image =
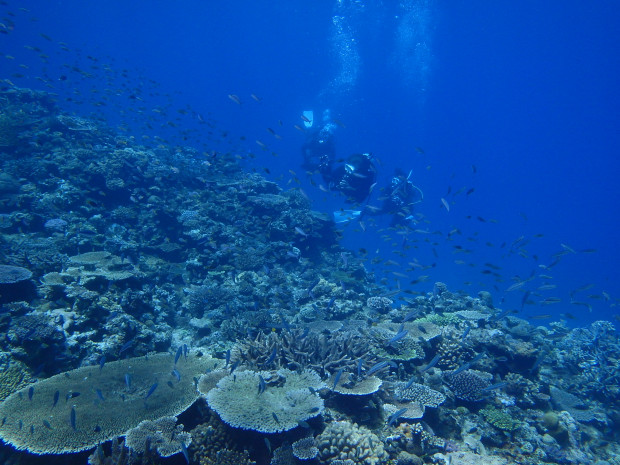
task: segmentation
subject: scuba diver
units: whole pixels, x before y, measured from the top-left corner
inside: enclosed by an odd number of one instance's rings
[[[345,160],[336,165],[335,139],[334,134],[336,125],[331,118],[331,111],[327,109],[323,112],[321,124],[316,124],[313,111],[303,111],[303,118],[307,133],[307,137],[302,147],[303,162],[302,167],[309,172],[319,172],[329,189],[342,192],[350,203],[361,203],[370,195],[371,186],[375,183],[377,171],[374,165],[370,154],[354,154]]]
[[[377,169],[370,153],[354,154],[342,161],[336,161],[334,132],[337,125],[331,120],[331,110],[324,110],[322,124],[315,124],[313,111],[303,111],[303,118],[308,136],[302,147],[303,162],[302,166],[307,172],[319,172],[330,190],[342,192],[346,198],[346,202],[358,205],[362,204],[369,196],[377,180]],[[407,176],[401,170],[397,170],[391,181],[381,208],[366,206],[359,209],[342,209],[334,212],[334,220],[338,223],[348,222],[365,214],[373,215],[388,214],[392,215],[391,225],[408,224],[414,219],[410,207],[415,204],[421,202],[423,196],[422,191],[410,181],[411,170]]]
[[[415,221],[412,210],[413,205],[420,203],[423,199],[423,194],[422,190],[415,186],[411,180],[411,169],[406,177],[402,170],[397,169],[391,180],[382,204],[381,208],[373,208],[367,207],[365,212],[371,215],[392,214],[391,226],[408,225]]]
[[[322,124],[315,124],[313,111],[303,111],[304,124],[307,131],[307,136],[306,140],[302,146],[302,153],[303,159],[302,168],[310,172],[318,171],[322,176],[327,185],[331,183],[332,168],[335,158],[335,142],[334,133],[336,126],[331,120],[331,112],[327,108],[323,113],[323,119]]]
[[[370,194],[372,186],[376,183],[377,170],[372,160],[372,156],[368,153],[362,154],[353,154],[342,164],[332,170],[330,188],[341,192],[345,195],[348,202],[359,204],[366,200]]]
[[[334,211],[333,215],[335,223],[346,223],[355,219],[363,219],[364,216],[376,216],[386,214],[391,215],[390,227],[409,226],[416,222],[412,209],[415,204],[420,203],[423,199],[423,193],[410,179],[412,172],[405,176],[402,170],[397,169],[390,181],[390,186],[381,190],[385,193],[381,207],[377,207],[369,205],[365,205],[362,210],[344,210]],[[361,188],[359,192],[367,191],[366,195],[357,202],[362,202],[372,188],[372,183],[366,191],[367,186],[365,185]]]

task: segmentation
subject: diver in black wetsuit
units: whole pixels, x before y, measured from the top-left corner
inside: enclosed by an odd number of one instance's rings
[[[402,170],[397,169],[391,180],[382,205],[380,209],[374,209],[367,207],[364,213],[371,215],[392,214],[391,226],[408,225],[415,221],[412,210],[414,205],[423,201],[423,192],[410,180],[411,174],[411,170],[406,177]]]
[[[330,110],[324,110],[322,124],[315,124],[313,117],[313,112],[309,111],[304,112],[307,135],[306,140],[302,146],[302,151],[303,161],[302,166],[306,171],[313,172],[318,171],[328,185],[332,182],[332,170],[335,159],[335,140],[334,133],[336,126],[331,120]]]
[[[331,118],[331,113],[328,109],[323,112],[322,123],[318,125],[314,120],[314,115],[312,111],[303,112],[307,135],[306,140],[302,146],[303,167],[307,172],[319,172],[329,189],[342,192],[351,203],[361,203],[368,197],[371,187],[375,182],[377,173],[370,154],[353,154],[346,160],[336,165],[335,139],[334,134],[336,125]]]
[[[351,155],[344,163],[337,166],[332,170],[330,188],[342,192],[346,197],[348,202],[360,204],[369,197],[372,186],[376,183],[377,170],[372,160],[372,156],[368,153]]]

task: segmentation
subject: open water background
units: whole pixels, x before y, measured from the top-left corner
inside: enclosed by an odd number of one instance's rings
[[[492,292],[498,307],[519,309],[524,290],[531,290],[534,303],[553,296],[562,300],[553,306],[525,305],[525,316],[548,315],[555,320],[569,312],[577,318],[571,325],[618,315],[620,169],[619,91],[620,73],[620,3],[612,1],[489,2],[385,1],[280,1],[172,2],[148,0],[92,2],[42,1],[8,1],[0,7],[0,17],[11,33],[0,35],[0,78],[10,79],[15,85],[57,92],[60,106],[81,116],[100,118],[153,146],[155,134],[167,143],[193,145],[203,150],[234,150],[246,157],[242,163],[287,187],[301,187],[313,201],[313,208],[328,213],[345,205],[337,195],[326,194],[311,184],[300,166],[300,147],[305,138],[293,125],[302,125],[301,112],[312,108],[318,115],[326,108],[347,127],[337,129],[338,156],[370,151],[381,161],[379,187],[385,185],[396,167],[413,171],[413,180],[424,191],[425,201],[415,210],[427,219],[416,226],[432,234],[413,233],[404,257],[393,253],[402,250],[402,237],[388,232],[395,240],[384,239],[387,217],[364,231],[354,222],[345,227],[346,246],[367,248],[370,257],[399,262],[401,267],[367,263],[390,286],[429,292],[434,281],[445,281],[451,290],[463,289],[474,296],[480,289]],[[596,249],[595,253],[566,253],[550,271],[539,267],[553,262],[553,254],[568,251],[561,243],[573,250]],[[383,273],[386,269],[429,279],[417,284]],[[588,284],[595,286],[573,294],[574,300],[590,303],[593,311],[570,304],[572,291]],[[504,292],[518,279],[525,279],[534,271],[537,277],[516,291]],[[412,261],[435,267],[425,270],[406,271]],[[497,267],[501,277],[482,273],[487,262]],[[509,249],[523,235],[521,255]],[[537,292],[538,285],[556,284],[556,289]],[[453,195],[461,188],[476,190],[470,195]],[[239,96],[241,106],[228,99],[229,93]],[[272,127],[283,139],[276,139],[266,130]],[[441,197],[450,202],[450,212],[442,207]],[[453,246],[471,250],[465,254]],[[268,145],[264,151],[255,141]]]

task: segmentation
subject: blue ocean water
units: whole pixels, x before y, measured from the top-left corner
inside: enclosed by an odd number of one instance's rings
[[[169,143],[242,154],[246,165],[287,188],[301,188],[312,200],[314,209],[328,213],[347,206],[337,193],[326,193],[311,183],[301,166],[301,111],[328,109],[341,124],[336,130],[337,153],[343,158],[354,152],[373,152],[379,167],[378,187],[368,203],[374,205],[396,168],[412,173],[412,179],[424,193],[424,201],[415,207],[419,222],[406,237],[388,229],[389,217],[345,225],[345,245],[370,252],[367,266],[390,287],[429,293],[437,280],[474,295],[483,289],[492,293],[497,307],[521,310],[526,317],[550,315],[549,320],[574,316],[573,325],[618,315],[618,205],[620,201],[618,107],[620,5],[615,2],[453,2],[448,4],[432,1],[215,2],[112,1],[96,3],[75,1],[3,2],[0,9],[4,33],[0,37],[1,77],[17,85],[55,92],[62,107],[77,114],[100,118],[146,144]],[[531,292],[523,306],[524,291]],[[506,290],[524,281],[519,289]]]

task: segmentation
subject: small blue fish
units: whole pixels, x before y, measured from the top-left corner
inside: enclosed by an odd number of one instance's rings
[[[272,447],[270,442],[268,438],[266,437],[265,436],[264,441],[266,446],[269,453],[270,456],[272,452]]]
[[[225,366],[227,367],[230,362],[231,356],[231,352],[229,348],[226,352],[225,357]]]
[[[259,381],[258,390],[258,394],[260,395],[265,391],[266,387],[266,383],[264,379],[260,374],[259,376]]]
[[[286,320],[282,314],[281,312],[279,315],[281,319],[282,323],[284,329],[289,332],[291,331],[291,327],[287,320]]]
[[[280,424],[280,422],[275,412],[272,412],[272,415],[275,421],[279,424]]]
[[[363,358],[361,358],[358,360],[357,367],[357,373],[358,377],[361,377],[362,375],[362,370],[364,361]]]
[[[390,416],[387,423],[388,427],[392,426],[400,417],[403,414],[408,410],[406,408],[402,408],[391,415]]]
[[[370,376],[375,373],[381,370],[389,365],[389,361],[382,361],[384,362],[379,362],[374,365],[366,372],[366,376]]]
[[[388,340],[386,345],[391,345],[398,341],[402,339],[408,334],[408,330],[404,330],[400,331],[391,338]]]
[[[181,451],[185,459],[187,464],[189,465],[190,461],[188,452],[187,447],[183,441],[181,441]]]
[[[78,392],[69,392],[66,396],[66,403],[70,399],[80,396],[80,393]]]
[[[48,421],[44,419],[42,422],[45,427],[50,430],[52,429],[51,425]]]
[[[335,390],[338,383],[339,382],[344,370],[343,368],[340,368],[336,374],[334,379],[333,390]]]
[[[144,399],[145,400],[149,398],[154,392],[158,386],[158,384],[157,382],[153,384],[148,391]]]
[[[124,376],[125,383],[127,388],[129,389],[131,386],[131,375],[126,373]]]
[[[263,365],[264,367],[270,365],[275,359],[277,355],[277,346],[274,346],[274,347],[269,357]]]
[[[467,324],[464,332],[461,338],[461,345],[464,344],[465,340],[469,333],[471,329],[471,326]]]
[[[102,370],[105,364],[106,360],[106,359],[105,355],[100,358],[99,367],[100,371]]]
[[[183,354],[186,361],[188,356],[189,352],[189,349],[187,344],[183,344]]]
[[[405,390],[410,388],[414,382],[415,380],[415,376],[416,375],[412,376],[405,386]]]
[[[99,400],[104,401],[105,401],[105,399],[103,395],[101,390],[100,389],[96,389],[96,394]]]
[[[480,390],[483,392],[487,392],[505,387],[508,383],[504,381],[503,381],[488,386]]]
[[[409,321],[415,318],[420,312],[420,310],[414,310],[410,312],[406,314],[407,315],[403,318],[402,323]]]
[[[450,373],[451,376],[454,376],[459,374],[467,370],[471,367],[471,363],[470,362],[466,362],[461,365],[455,370]]]
[[[53,403],[52,408],[53,408],[57,405],[59,398],[59,396],[60,394],[58,390],[56,391],[55,392],[53,398]]]
[[[119,356],[124,352],[128,350],[132,345],[134,341],[135,340],[131,339],[130,340],[124,343],[121,347],[119,351]]]
[[[240,360],[236,360],[232,365],[230,370],[230,374],[232,374],[239,365],[240,364]]]
[[[441,358],[439,354],[438,354],[433,357],[433,358],[429,363],[427,366],[422,369],[421,370],[422,373],[428,370],[433,367],[439,362],[440,358]]]
[[[33,397],[34,391],[34,387],[32,386],[30,386],[28,390],[28,397],[31,402]]]
[[[72,406],[70,414],[70,424],[73,430],[76,431],[77,431],[76,420],[76,415],[75,406]]]
[[[529,371],[532,372],[533,372],[537,369],[548,354],[548,352],[541,352],[536,359]]]
[[[488,321],[491,322],[496,322],[508,315],[513,311],[509,309],[507,309],[491,317]]]
[[[312,292],[316,285],[318,285],[320,281],[320,279],[315,280],[310,286],[307,291],[308,292],[308,296],[313,299],[315,298],[313,292]]]
[[[179,372],[176,368],[174,368],[171,373],[177,380],[179,383],[181,379],[181,376]]]
[[[182,354],[183,350],[183,348],[182,346],[178,346],[180,347],[178,348],[175,357],[174,362],[175,366],[177,364],[178,360]]]

